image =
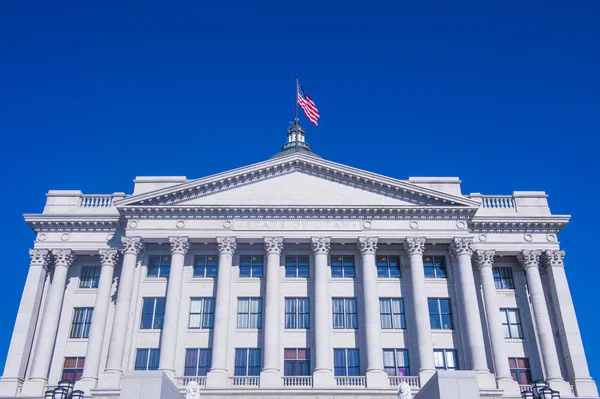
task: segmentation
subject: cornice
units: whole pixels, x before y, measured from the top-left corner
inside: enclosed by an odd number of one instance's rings
[[[473,232],[502,233],[559,233],[568,223],[570,219],[571,215],[555,215],[551,216],[519,217],[512,216],[508,217],[477,217],[472,219],[469,223],[469,229]]]
[[[51,215],[25,214],[24,217],[26,222],[36,233],[41,232],[74,231],[99,232],[114,231],[120,226],[121,216],[100,216],[78,215]]]

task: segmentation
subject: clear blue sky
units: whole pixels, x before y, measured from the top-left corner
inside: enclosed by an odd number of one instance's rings
[[[598,331],[597,295],[590,283],[597,283],[598,177],[596,138],[600,129],[600,1],[563,2],[473,2],[422,2],[418,5],[374,2],[250,2],[212,2],[223,6],[201,6],[209,2],[152,2],[103,4],[94,8],[75,2],[4,2],[0,7],[0,127],[2,146],[0,169],[4,191],[0,197],[1,237],[4,261],[0,283],[4,316],[0,328],[0,361],[3,365],[28,266],[28,251],[35,237],[22,219],[22,213],[42,212],[48,189],[80,189],[85,193],[131,192],[135,175],[184,175],[195,178],[267,159],[283,145],[287,128],[294,115],[294,75],[298,73],[305,90],[315,99],[322,116],[318,130],[302,120],[314,150],[327,159],[402,179],[412,176],[460,176],[465,193],[509,194],[516,190],[546,190],[553,213],[574,215],[559,239],[567,252],[566,268],[593,377],[600,378],[600,343],[593,338]]]

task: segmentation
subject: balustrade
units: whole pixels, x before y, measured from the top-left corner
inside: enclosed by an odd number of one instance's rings
[[[388,379],[389,377],[390,386],[395,387],[399,386],[402,382],[404,382],[408,384],[411,388],[420,388],[420,380],[419,376],[389,376]]]
[[[283,386],[288,387],[312,387],[312,377],[310,376],[284,376],[286,377],[282,377],[283,385]]]
[[[364,376],[339,376],[334,378],[337,386],[348,387],[365,387],[366,385],[366,377]]]

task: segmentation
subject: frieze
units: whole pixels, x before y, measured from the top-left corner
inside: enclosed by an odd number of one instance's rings
[[[231,229],[235,231],[270,231],[274,230],[293,231],[334,230],[353,231],[360,231],[366,228],[371,228],[372,223],[368,221],[350,220],[297,220],[293,221],[287,220],[267,220],[245,221],[235,220],[231,222]]]

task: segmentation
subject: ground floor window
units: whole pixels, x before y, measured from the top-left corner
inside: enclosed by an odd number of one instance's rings
[[[307,376],[311,375],[310,364],[310,348],[285,348],[284,351],[284,376]]]

